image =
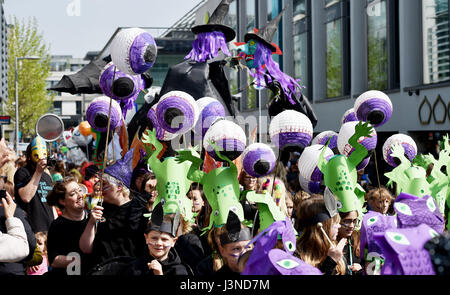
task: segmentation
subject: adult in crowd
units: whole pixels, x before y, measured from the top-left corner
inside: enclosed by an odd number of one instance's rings
[[[346,239],[347,243],[343,250],[344,261],[346,262],[347,267],[346,274],[353,275],[359,274],[358,275],[362,274],[361,258],[359,258],[360,248],[359,250],[360,240],[360,235],[359,231],[355,231],[355,227],[359,226],[358,211],[353,211],[349,212],[343,213],[341,211],[339,214],[341,219],[340,223],[341,227],[339,229],[338,236],[337,240]]]
[[[47,203],[47,195],[52,190],[53,182],[47,168],[47,150],[46,145],[42,138],[38,136],[27,146],[26,155],[27,162],[26,166],[18,169],[14,175],[15,197],[17,203],[26,213],[32,229],[35,232],[47,232],[51,223],[57,216],[56,209],[51,206]]]
[[[105,170],[102,180],[102,188],[103,202],[102,206],[96,206],[91,211],[91,215],[79,243],[81,251],[86,254],[92,254],[91,267],[118,256],[139,257],[143,254],[145,243],[144,235],[148,219],[143,216],[147,211],[146,206],[148,200],[145,195],[132,193],[129,189],[131,174],[125,175],[120,174]],[[122,180],[116,178],[107,173],[114,174]],[[120,165],[118,161],[115,165]]]
[[[4,214],[6,219],[5,223],[6,225],[6,232],[0,231],[0,262],[17,262],[27,257],[30,251],[28,244],[26,231],[23,224],[19,218],[13,217],[16,209],[16,205],[9,194],[6,194],[6,197],[1,199],[1,202],[4,209]]]
[[[83,192],[78,183],[77,179],[69,176],[64,178],[61,182],[56,183],[48,196],[48,203],[61,209],[62,213],[50,226],[47,243],[49,264],[51,267],[50,275],[85,274],[87,262],[88,257],[81,252],[79,245],[79,241],[88,221],[88,215],[84,209],[84,197]],[[73,269],[69,267],[75,262],[79,263],[80,269]],[[81,259],[78,261],[74,260]]]

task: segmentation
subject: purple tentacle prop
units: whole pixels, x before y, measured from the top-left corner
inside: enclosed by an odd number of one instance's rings
[[[225,37],[225,35],[221,32],[213,31],[215,32],[209,32],[199,33],[193,43],[191,52],[184,59],[191,59],[197,62],[204,62],[208,60],[216,58],[218,55],[220,49],[226,56],[231,56],[231,52],[230,54]]]
[[[302,79],[295,79],[284,73],[279,69],[279,64],[272,59],[272,51],[261,43],[257,43],[257,48],[254,55],[255,68],[253,73],[252,70],[249,71],[251,76],[256,79],[256,82],[259,87],[265,87],[266,85],[264,76],[266,71],[271,75],[268,78],[269,83],[275,80],[279,82],[284,92],[290,103],[294,105],[296,103],[292,97],[301,94],[301,90],[304,86],[302,87],[299,83]],[[261,64],[261,60],[263,60],[265,64],[265,70]]]

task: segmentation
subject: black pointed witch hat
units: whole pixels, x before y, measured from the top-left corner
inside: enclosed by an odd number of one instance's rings
[[[225,36],[226,42],[232,41],[235,37],[236,33],[231,27],[224,25],[225,18],[229,10],[230,4],[235,0],[222,0],[209,19],[208,24],[200,25],[194,27],[190,30],[196,35],[200,33],[218,31],[223,32]]]
[[[250,40],[255,40],[263,43],[264,44],[274,52],[278,51],[277,50],[277,46],[276,48],[272,43],[273,38],[278,27],[278,25],[281,19],[282,15],[287,8],[287,5],[279,14],[262,28],[258,30],[254,33],[247,33],[244,37],[244,39],[246,43]]]
[[[231,243],[250,240],[252,239],[252,235],[250,229],[247,227],[241,228],[241,222],[238,217],[234,212],[230,210],[228,215],[227,222],[225,226],[227,231],[221,235],[220,235],[219,239],[222,246]]]
[[[178,210],[171,222],[164,221],[164,216],[163,205],[160,201],[155,207],[152,212],[151,219],[151,224],[147,228],[146,232],[150,232],[152,230],[167,233],[173,236],[173,237],[177,237],[179,227],[181,218]]]

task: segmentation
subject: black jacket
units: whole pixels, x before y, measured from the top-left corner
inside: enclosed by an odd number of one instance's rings
[[[20,219],[24,225],[25,230],[27,237],[29,248],[29,254],[26,258],[19,262],[13,263],[0,263],[0,275],[12,274],[15,275],[26,275],[26,261],[30,260],[33,257],[36,246],[36,240],[35,235],[33,231],[23,210],[17,207],[15,211],[14,216]],[[6,218],[4,214],[4,210],[2,208],[0,211],[0,232],[7,232],[5,221],[6,223]]]
[[[202,243],[198,236],[194,234],[188,233],[189,234],[179,236],[174,248],[179,255],[180,259],[187,264],[188,264],[191,269],[195,269],[197,265],[204,257],[204,252],[203,248]]]
[[[117,206],[106,203],[103,204],[103,215],[105,222],[98,223],[97,233],[94,240],[93,249],[91,255],[90,267],[116,257],[122,256],[137,257],[142,256],[146,246],[144,233],[149,219],[142,215],[147,212],[146,206],[147,200],[145,195],[135,193],[131,201],[121,206]]]
[[[171,248],[169,252],[168,258],[160,262],[161,266],[162,264],[163,275],[167,276],[180,275],[188,275],[187,268],[183,265],[179,256],[175,249]],[[154,276],[153,270],[149,270],[148,265],[154,259],[147,250],[143,256],[135,260],[130,263],[127,269],[124,273],[124,275],[137,276]]]

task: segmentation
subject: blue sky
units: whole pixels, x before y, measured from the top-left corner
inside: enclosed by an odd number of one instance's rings
[[[5,0],[4,5],[5,15],[8,23],[10,15],[14,15],[21,19],[35,16],[38,22],[39,30],[43,35],[45,40],[50,46],[50,54],[55,55],[72,55],[76,57],[84,57],[87,52],[101,50],[113,34],[117,27],[170,27],[202,0]]]

